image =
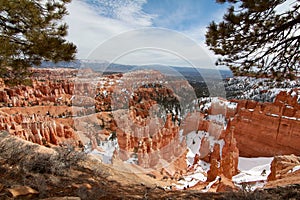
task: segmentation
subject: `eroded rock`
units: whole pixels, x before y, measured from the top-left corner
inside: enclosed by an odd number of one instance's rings
[[[30,187],[26,186],[15,186],[15,187],[7,189],[12,196],[13,197],[15,198],[23,196],[23,197],[27,196],[31,196],[32,197],[39,194],[39,192],[35,190]]]

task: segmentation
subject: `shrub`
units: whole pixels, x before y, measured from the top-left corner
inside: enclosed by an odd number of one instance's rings
[[[26,169],[31,172],[44,174],[45,173],[51,173],[55,175],[65,175],[66,171],[67,170],[71,168],[73,166],[78,166],[79,162],[85,159],[86,155],[84,152],[80,152],[76,151],[73,147],[60,147],[56,149],[57,154],[38,153],[32,157],[32,158],[25,161],[23,165],[25,169]]]

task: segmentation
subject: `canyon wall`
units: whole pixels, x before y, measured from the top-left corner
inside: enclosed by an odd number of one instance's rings
[[[240,156],[253,157],[265,156],[265,157],[277,155],[292,154],[300,155],[300,107],[297,101],[297,95],[292,95],[293,91],[289,92],[282,91],[277,96],[273,103],[260,103],[248,100],[235,101],[238,103],[237,113],[232,121],[231,126],[234,126],[234,133],[237,141],[237,145],[240,151]]]

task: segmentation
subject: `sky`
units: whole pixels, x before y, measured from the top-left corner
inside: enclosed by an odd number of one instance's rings
[[[206,28],[212,20],[221,21],[226,9],[226,5],[216,4],[215,0],[73,0],[67,7],[69,15],[64,18],[69,26],[69,32],[67,39],[77,45],[78,49],[77,59],[91,59],[126,64],[162,64],[176,66],[196,65],[198,67],[203,67],[213,65],[217,57],[205,46],[205,36]]]

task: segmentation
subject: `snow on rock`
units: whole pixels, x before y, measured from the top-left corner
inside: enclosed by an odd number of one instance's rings
[[[205,182],[207,178],[206,175],[200,167],[195,171],[195,172],[189,175],[184,176],[183,180],[179,180],[177,184],[175,184],[175,187],[178,189],[183,189],[195,186],[198,182]]]
[[[218,115],[210,115],[208,116],[208,120],[209,120],[213,121],[217,123],[226,124],[226,120],[224,115],[220,114],[216,114]]]
[[[267,179],[267,178],[271,171],[270,168],[271,163],[273,159],[273,157],[267,157],[249,158],[239,157],[239,161],[238,168],[240,171],[240,173],[232,177],[232,181],[238,186],[241,187],[245,183],[249,183],[249,187],[248,189],[252,191],[256,189],[257,188],[263,187]]]
[[[194,159],[197,154],[199,155],[200,152],[201,142],[203,138],[206,138],[209,144],[209,148],[210,152],[212,152],[215,145],[215,144],[219,144],[221,149],[220,152],[220,158],[222,155],[222,149],[225,143],[223,139],[217,139],[213,136],[210,136],[208,132],[204,131],[193,131],[186,135],[186,143],[188,148],[187,159],[187,165],[190,166],[194,164]]]
[[[198,182],[205,182],[207,179],[207,172],[209,171],[210,167],[210,163],[208,163],[202,160],[196,160],[196,164],[195,161],[195,157],[199,156],[200,149],[201,145],[201,142],[204,137],[209,138],[210,143],[211,147],[209,148],[213,148],[214,144],[219,143],[222,147],[224,141],[222,140],[217,140],[210,136],[207,132],[203,131],[193,131],[186,135],[186,142],[188,150],[186,157],[187,166],[190,166],[189,171],[190,171],[187,175],[183,176],[183,179],[178,181],[176,185],[174,186],[178,189],[183,189],[195,186]]]
[[[112,162],[112,158],[115,150],[119,148],[117,138],[113,139],[110,139],[102,141],[98,144],[98,148],[91,151],[90,150],[88,147],[87,152],[93,155],[99,156],[101,159],[103,163],[107,164],[111,164]],[[132,159],[133,163],[135,161],[134,158]],[[111,138],[110,136],[109,138]],[[128,162],[130,162],[129,160]]]
[[[242,171],[246,171],[250,170],[255,167],[260,165],[264,165],[266,164],[270,165],[273,159],[273,157],[263,157],[253,158],[239,157],[239,160],[238,169]]]
[[[249,99],[262,102],[273,102],[277,95],[281,91],[285,91],[290,90],[293,88],[300,88],[300,81],[298,80],[291,81],[291,80],[276,81],[272,79],[265,78],[243,77],[233,77],[228,80],[225,86],[227,93],[227,98],[232,99],[232,98],[237,99]],[[293,92],[293,95],[297,95],[298,92]]]
[[[186,140],[188,151],[186,158],[187,156],[187,164],[188,166],[192,166],[194,162],[194,159],[197,153],[199,154],[200,146],[201,146],[201,142],[202,138],[206,136],[207,133],[204,131],[193,131],[188,134],[187,133]]]
[[[296,171],[300,170],[300,165],[294,167],[292,167],[294,168],[290,170],[289,173],[292,173]]]
[[[204,192],[208,192],[208,191],[212,186],[213,185],[221,178],[218,176],[215,178],[216,179],[212,181],[205,187],[206,188],[200,191]]]
[[[183,179],[178,181],[176,185],[175,183],[175,187],[178,189],[183,189],[195,186],[198,182],[205,182],[207,179],[207,172],[210,168],[210,164],[205,162],[201,160],[199,160],[198,163],[197,163],[192,166],[193,168],[192,172],[191,172],[187,175],[183,176]],[[190,150],[189,153],[191,152]],[[188,160],[187,161],[189,164]]]
[[[124,162],[127,163],[132,164],[136,164],[137,166],[138,162],[138,157],[137,156],[133,156],[131,157],[126,161]]]

